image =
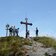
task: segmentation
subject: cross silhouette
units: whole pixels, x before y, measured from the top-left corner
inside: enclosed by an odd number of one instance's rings
[[[26,38],[28,38],[27,33],[28,29],[28,25],[32,26],[32,23],[28,23],[27,19],[28,21],[28,18],[25,18],[26,22],[22,22],[22,21],[19,23],[27,25],[26,26]]]

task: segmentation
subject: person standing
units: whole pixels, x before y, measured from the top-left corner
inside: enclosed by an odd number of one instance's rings
[[[37,27],[36,28],[36,37],[38,37],[38,33],[39,31]]]
[[[15,25],[13,28],[13,36],[15,36]]]
[[[9,29],[9,36],[13,36],[13,27],[12,25]]]
[[[9,24],[7,24],[6,27],[6,36],[8,36]]]
[[[29,39],[29,29],[27,32],[27,36]]]
[[[19,30],[19,28],[15,29],[16,36],[18,36]]]

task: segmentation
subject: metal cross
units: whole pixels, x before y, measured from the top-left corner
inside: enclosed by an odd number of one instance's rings
[[[25,18],[26,22],[22,22],[22,21],[19,23],[27,25],[26,26],[26,39],[27,37],[28,25],[32,26],[32,23],[28,23],[27,19],[28,20],[29,19]]]

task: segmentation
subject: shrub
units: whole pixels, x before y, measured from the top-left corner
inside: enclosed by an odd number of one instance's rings
[[[49,54],[47,53],[43,54],[46,56],[49,56]]]

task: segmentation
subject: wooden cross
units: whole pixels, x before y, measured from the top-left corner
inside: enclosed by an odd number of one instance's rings
[[[28,20],[29,19],[25,18],[26,22],[22,22],[22,21],[19,23],[27,25],[26,26],[26,39],[28,37],[27,34],[28,29],[28,25],[32,26],[32,23],[28,23],[27,19]]]

